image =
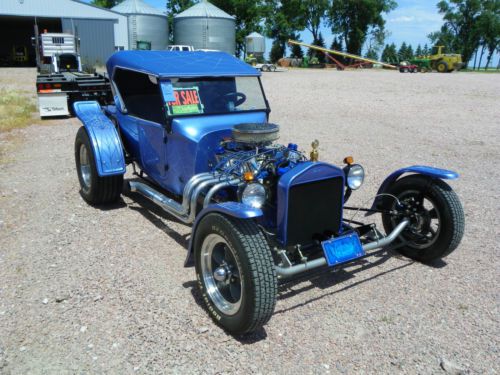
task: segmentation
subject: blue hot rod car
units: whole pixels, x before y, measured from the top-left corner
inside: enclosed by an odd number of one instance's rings
[[[458,246],[464,230],[464,215],[458,197],[443,180],[458,178],[456,172],[423,166],[413,166],[394,171],[382,184],[370,208],[357,208],[346,205],[351,193],[363,184],[364,169],[347,156],[342,167],[319,161],[316,141],[309,156],[301,152],[296,144],[278,145],[279,126],[269,122],[270,109],[257,70],[227,54],[212,52],[124,51],[112,55],[107,64],[114,97],[114,105],[102,107],[96,102],[76,102],[73,109],[83,124],[77,133],[75,144],[76,167],[83,198],[93,206],[117,201],[125,190],[141,194],[184,223],[193,224],[186,265],[194,262],[198,283],[209,313],[217,323],[232,333],[245,333],[253,331],[265,324],[273,314],[279,281],[310,270],[342,265],[391,247],[401,254],[422,262],[429,262],[448,255]],[[346,218],[343,213],[352,210],[381,214],[385,235],[374,226]],[[132,165],[136,177],[123,184],[127,165]]]

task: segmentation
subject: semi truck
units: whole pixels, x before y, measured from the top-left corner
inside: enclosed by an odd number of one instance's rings
[[[112,102],[111,86],[108,78],[103,74],[85,72],[82,67],[79,49],[79,39],[72,34],[62,33],[52,33],[44,32],[40,34],[35,26],[35,36],[32,41],[36,51],[36,57],[38,73],[36,83],[40,117],[42,118],[60,116],[69,116],[73,114],[73,103],[79,101],[96,101],[103,105]]]

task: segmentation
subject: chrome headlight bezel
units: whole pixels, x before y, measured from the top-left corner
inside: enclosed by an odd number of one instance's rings
[[[361,165],[357,164],[352,164],[347,167],[345,172],[346,174],[346,185],[349,189],[353,190],[357,190],[358,189],[363,185],[365,174],[364,169]]]
[[[247,205],[253,208],[260,208],[264,205],[267,198],[267,192],[265,187],[261,183],[257,182],[252,182],[245,185],[241,191],[240,198],[242,203]]]

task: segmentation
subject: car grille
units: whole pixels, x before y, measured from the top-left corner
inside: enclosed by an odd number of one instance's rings
[[[344,189],[342,176],[333,178],[296,185],[291,187],[289,191],[287,226],[287,236],[286,245],[305,244],[311,243],[314,238],[319,235],[321,237],[327,232],[339,233],[341,223],[343,192]]]

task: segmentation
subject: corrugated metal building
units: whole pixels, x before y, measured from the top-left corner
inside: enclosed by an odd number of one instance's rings
[[[235,18],[207,1],[203,0],[201,2],[178,14],[174,18],[174,36],[175,44],[180,45],[191,45],[196,49],[204,49],[219,50],[234,55],[236,47],[235,28]]]
[[[0,52],[0,63],[7,64],[14,49],[20,50],[25,49],[29,56],[29,65],[35,65],[35,51],[31,44],[31,38],[34,34],[34,25],[38,25],[40,31],[72,33],[80,38],[82,61],[87,64],[94,65],[103,65],[111,54],[116,50],[129,48],[129,42],[127,16],[113,11],[100,8],[75,0],[0,0],[0,7]]]

